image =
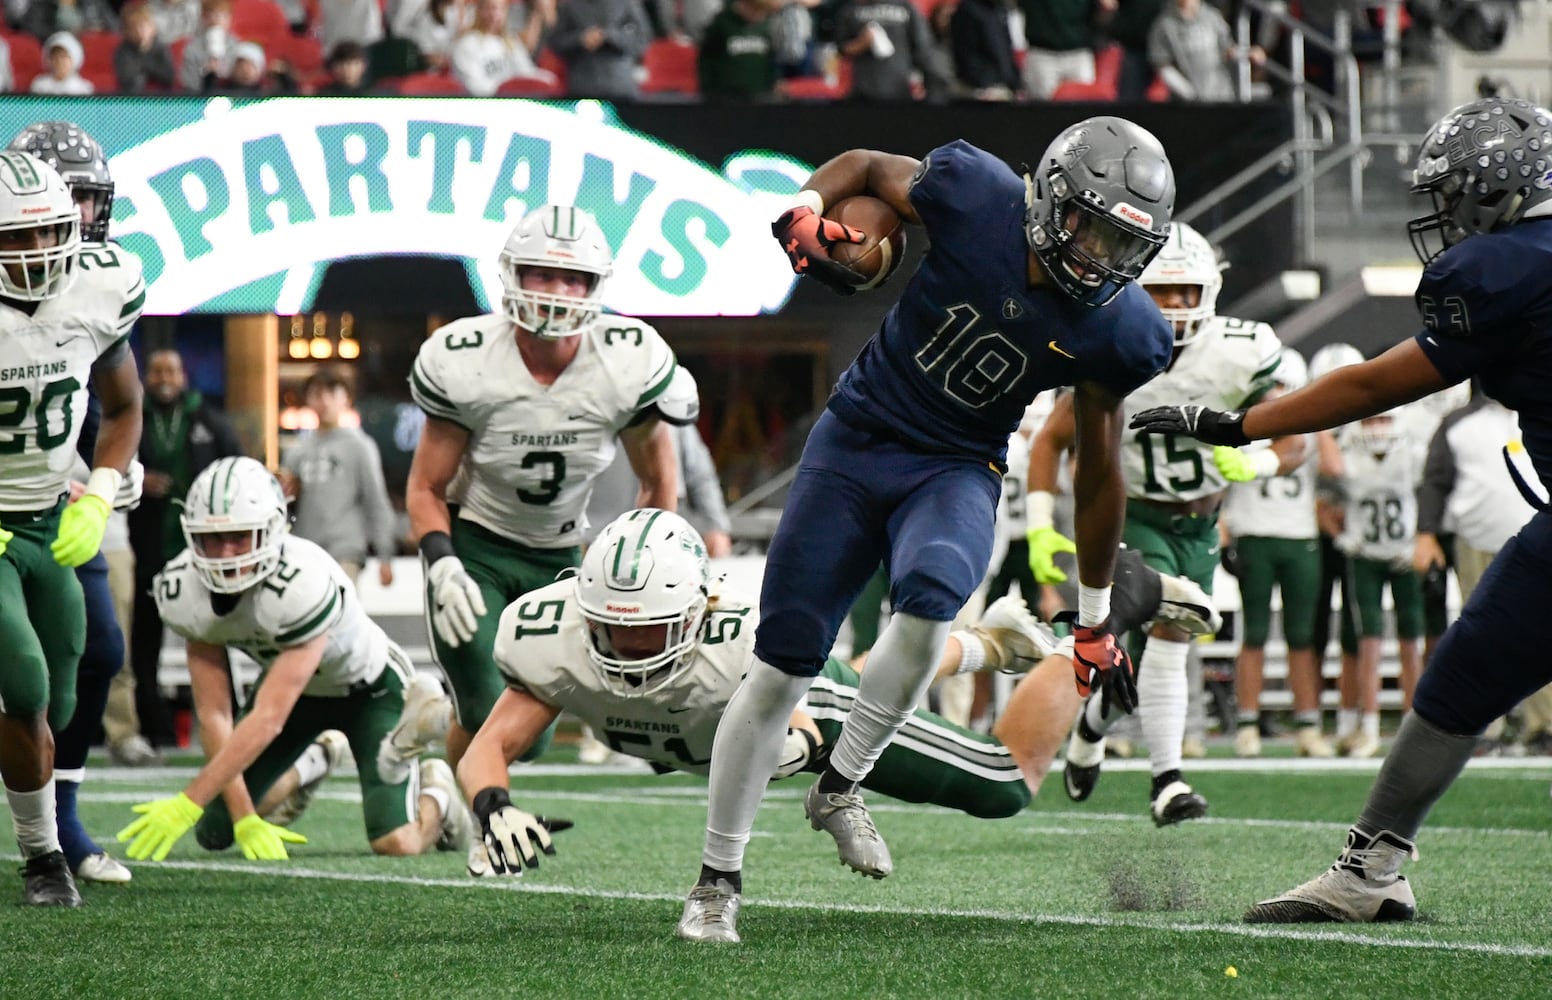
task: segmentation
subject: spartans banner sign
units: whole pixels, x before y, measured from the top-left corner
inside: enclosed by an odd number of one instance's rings
[[[637,315],[754,315],[776,311],[786,302],[795,279],[770,234],[770,221],[812,169],[790,156],[756,150],[734,154],[718,169],[620,124],[607,105],[592,101],[549,103],[500,99],[286,98],[255,100],[148,98],[56,99],[9,97],[0,104],[0,141],[37,120],[75,120],[104,144],[117,186],[112,237],[144,261],[149,314],[178,314],[193,311],[295,314],[309,309],[329,262],[372,255],[438,255],[463,260],[476,295],[487,309],[501,297],[495,260],[510,228],[527,210],[550,202],[574,204],[595,214],[617,258],[605,299],[612,310]]]

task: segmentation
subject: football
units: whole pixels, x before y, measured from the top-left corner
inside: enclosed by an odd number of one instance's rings
[[[827,212],[825,217],[854,228],[865,234],[865,241],[859,244],[839,244],[830,250],[830,258],[867,279],[858,290],[868,290],[878,287],[892,275],[903,259],[905,246],[905,231],[900,217],[888,203],[870,196],[854,196],[840,201]]]

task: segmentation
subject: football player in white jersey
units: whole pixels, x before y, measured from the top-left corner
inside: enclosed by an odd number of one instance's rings
[[[1291,456],[1302,450],[1305,458],[1289,472],[1231,485],[1221,521],[1229,541],[1224,550],[1224,564],[1239,580],[1242,614],[1241,647],[1235,663],[1235,691],[1238,708],[1236,755],[1253,758],[1261,754],[1260,707],[1266,644],[1270,629],[1272,591],[1275,585],[1281,596],[1281,618],[1296,725],[1296,751],[1300,756],[1331,757],[1335,752],[1321,734],[1319,661],[1314,648],[1314,630],[1321,572],[1321,560],[1315,490],[1319,448],[1315,444],[1316,435],[1301,435],[1272,442]],[[1276,393],[1295,390],[1307,383],[1307,367],[1300,353],[1286,347],[1275,374]]]
[[[76,569],[86,608],[86,641],[77,667],[75,715],[68,725],[54,733],[56,811],[61,847],[78,881],[123,883],[131,880],[131,871],[112,857],[90,837],[77,815],[76,800],[91,743],[96,740],[113,677],[125,663],[125,639],[114,613],[107,561],[100,553]],[[109,244],[107,234],[115,190],[105,153],[94,139],[73,122],[47,121],[31,124],[10,141],[8,149],[31,154],[58,170],[81,212],[82,248],[91,252],[90,264],[121,260],[123,300],[120,316],[126,329],[139,314],[145,298],[145,286],[139,275],[138,261],[120,247]],[[97,400],[90,396],[77,447],[83,462],[91,461],[100,410]],[[134,459],[113,505],[117,512],[134,506],[139,500],[144,471]]]
[[[81,903],[56,828],[53,731],[68,725],[75,709],[75,673],[85,637],[84,601],[73,569],[97,555],[115,497],[140,439],[141,387],[126,337],[140,309],[125,293],[140,283],[138,261],[108,252],[82,251],[80,212],[59,172],[28,153],[0,152],[0,338],[6,346],[0,360],[0,545],[0,693],[0,768],[24,865],[22,870],[28,904],[73,906]],[[80,499],[67,505],[69,479],[87,403],[87,384],[94,386],[103,407],[89,481]]]
[[[1204,237],[1185,224],[1171,223],[1169,240],[1139,279],[1176,330],[1176,347],[1167,370],[1129,395],[1124,404],[1129,415],[1165,400],[1191,399],[1213,407],[1235,408],[1252,404],[1270,389],[1282,346],[1269,326],[1216,315],[1216,299],[1222,285],[1218,257]],[[1284,458],[1272,450],[1251,453],[1202,445],[1185,436],[1123,433],[1122,461],[1128,496],[1123,542],[1161,573],[1185,576],[1210,594],[1218,558],[1217,513],[1229,483],[1283,472]],[[1189,634],[1170,622],[1157,622],[1137,662],[1139,718],[1153,768],[1150,812],[1156,824],[1164,825],[1205,815],[1208,803],[1182,779],[1181,765],[1188,697]],[[1052,555],[1076,548],[1052,528],[1050,516],[1060,457],[1076,438],[1071,394],[1064,396],[1031,447],[1028,513],[1031,569],[1042,583],[1057,582]],[[1104,734],[1119,716],[1104,718],[1100,700],[1092,698],[1075,725],[1067,753],[1064,784],[1073,800],[1087,799],[1097,781],[1104,754]]]
[[[612,460],[618,440],[641,484],[637,505],[673,510],[677,499],[677,463],[667,427],[660,423],[656,404],[667,394],[678,367],[673,352],[650,325],[629,317],[601,314],[604,287],[614,264],[605,235],[590,214],[570,206],[550,205],[532,211],[515,225],[499,257],[504,293],[500,312],[457,321],[432,333],[420,350],[410,377],[412,395],[427,417],[407,482],[407,509],[427,573],[427,605],[433,651],[453,690],[456,714],[447,742],[448,759],[455,765],[504,687],[491,659],[500,608],[578,564],[591,486]]]
[[[117,834],[132,859],[161,861],[192,827],[201,846],[218,851],[237,843],[248,859],[284,860],[287,843],[305,843],[305,837],[263,818],[294,790],[281,777],[310,780],[292,766],[320,734],[333,728],[344,732],[356,760],[367,838],[377,855],[416,855],[437,847],[462,850],[467,844],[472,824],[448,765],[441,760],[408,761],[394,751],[388,737],[400,718],[414,669],[407,657],[363,611],[352,583],[332,557],[314,543],[288,534],[286,500],[277,479],[257,461],[246,457],[220,459],[195,477],[180,518],[188,546],[155,577],[155,595],[162,620],[186,641],[189,672],[207,763],[179,794],[134,807],[141,816]],[[228,649],[238,649],[261,665],[262,673],[239,718],[232,704]]]

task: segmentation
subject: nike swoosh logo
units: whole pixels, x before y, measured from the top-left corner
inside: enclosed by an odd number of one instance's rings
[[[55,343],[55,348],[60,348],[78,339],[81,339],[82,335],[78,334],[60,340]]]
[[[682,707],[678,708],[670,708],[666,709],[668,714],[680,714],[684,712],[691,711],[692,707]]]
[[[1057,342],[1053,338],[1048,344],[1049,349],[1067,358],[1075,360],[1075,356],[1067,352],[1058,346]]]

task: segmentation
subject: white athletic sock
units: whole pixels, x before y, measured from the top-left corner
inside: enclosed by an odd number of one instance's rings
[[[301,753],[292,766],[297,772],[299,784],[304,785],[317,780],[325,775],[328,769],[328,760],[327,755],[323,747],[317,743],[312,743]]]
[[[68,769],[56,767],[53,773],[53,779],[57,782],[67,782],[79,784],[84,780],[85,768],[84,766],[80,768],[74,768]]]
[[[858,686],[858,693],[831,754],[828,767],[852,781],[860,781],[870,773],[884,749],[915,708],[932,680],[953,623],[931,621],[897,611],[873,648]]]
[[[1338,708],[1337,717],[1337,724],[1336,737],[1343,738],[1351,735],[1357,731],[1359,723],[1359,709]]]
[[[794,676],[756,659],[722,715],[713,744],[708,795],[709,800],[703,864],[720,872],[741,872],[744,852],[762,797],[780,758],[791,715],[812,683],[812,678]]]
[[[960,644],[961,652],[961,660],[955,672],[957,674],[965,674],[978,672],[984,668],[986,659],[985,643],[972,632],[962,630],[952,632],[950,636]]]
[[[1185,730],[1188,699],[1186,664],[1190,643],[1171,641],[1149,636],[1137,671],[1138,711],[1144,740],[1148,747],[1153,776],[1180,769],[1182,760],[1181,748]]]
[[[1363,713],[1361,720],[1361,733],[1365,738],[1377,741],[1379,738],[1379,713]]]
[[[12,815],[13,825],[19,847],[24,858],[40,856],[60,849],[56,821],[55,792],[53,776],[41,789],[30,792],[21,792],[6,788],[6,795]]]

